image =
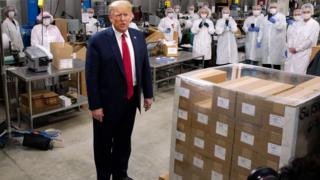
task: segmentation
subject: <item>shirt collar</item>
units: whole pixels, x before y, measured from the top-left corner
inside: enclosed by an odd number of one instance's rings
[[[114,31],[117,38],[121,38],[121,37],[123,33],[116,30],[114,26],[112,24],[113,31]],[[129,34],[128,30],[125,32],[124,32],[126,36],[126,37],[130,37]]]

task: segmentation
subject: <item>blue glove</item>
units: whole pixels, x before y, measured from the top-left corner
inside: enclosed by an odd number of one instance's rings
[[[271,23],[274,23],[272,24],[276,23],[276,20],[273,16],[268,19]]]
[[[256,47],[257,48],[261,48],[261,42],[257,42]]]
[[[290,19],[288,20],[287,21],[288,25],[292,25],[294,22],[295,21]]]
[[[285,57],[288,58],[288,50],[286,48],[285,53]]]
[[[255,27],[250,26],[248,29],[249,32],[255,32]]]
[[[259,32],[260,30],[260,28],[255,26],[254,29],[255,32]]]
[[[170,33],[171,31],[170,27],[169,29],[168,27],[165,31],[165,33]]]

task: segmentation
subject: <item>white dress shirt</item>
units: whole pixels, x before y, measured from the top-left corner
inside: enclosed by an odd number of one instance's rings
[[[126,36],[126,42],[127,42],[130,53],[130,57],[132,70],[133,86],[137,85],[136,84],[136,76],[135,59],[134,50],[132,42],[128,30],[125,32]],[[113,30],[114,30],[117,41],[121,54],[122,57],[122,37],[121,37],[123,33],[120,32],[115,29],[114,26],[112,26]]]

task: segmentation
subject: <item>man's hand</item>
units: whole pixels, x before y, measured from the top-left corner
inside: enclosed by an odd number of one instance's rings
[[[153,101],[152,98],[147,98],[145,99],[144,100],[144,105],[145,111],[147,111],[151,108],[152,102]]]
[[[100,121],[98,122],[103,122],[104,112],[103,114],[103,109],[102,108],[96,109],[92,111],[91,110],[92,116],[94,119]]]
[[[289,48],[289,52],[293,54],[296,54],[297,52],[295,48]]]

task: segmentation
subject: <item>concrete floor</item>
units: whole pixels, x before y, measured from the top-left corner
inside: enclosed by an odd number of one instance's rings
[[[65,148],[57,148],[47,151],[41,151],[29,149],[12,143],[4,149],[0,151],[0,180],[55,180],[59,179],[66,180],[92,180],[96,179],[92,145],[92,125],[88,111],[83,111],[65,120],[51,124],[41,128],[45,129],[52,128],[61,129],[65,145]],[[154,180],[158,179],[159,175],[169,170],[169,157],[171,134],[173,98],[173,92],[171,92],[160,93],[156,96],[156,100],[151,111],[137,115],[132,140],[133,145],[129,168],[129,176],[135,179],[142,180]]]

